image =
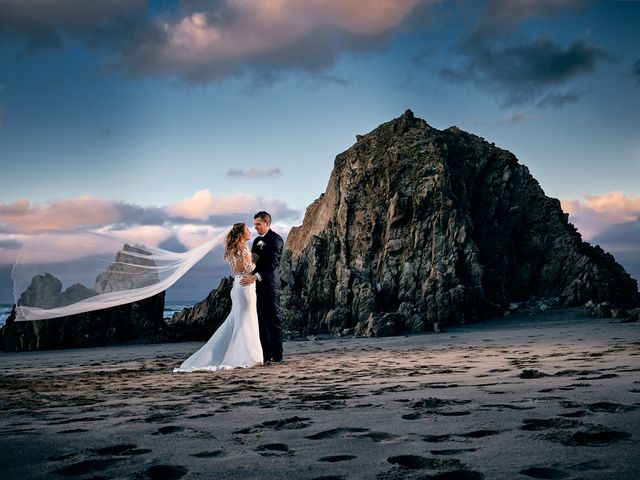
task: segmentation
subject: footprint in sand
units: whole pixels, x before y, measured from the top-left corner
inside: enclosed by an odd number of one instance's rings
[[[438,455],[447,456],[456,455],[461,453],[472,452],[478,450],[475,448],[461,448],[459,449],[448,449],[436,450],[432,450],[429,452],[433,455]]]
[[[610,402],[603,401],[605,402],[598,402],[588,405],[589,410],[593,412],[599,412],[616,413],[625,412],[635,410],[639,407],[628,405],[626,405]]]
[[[576,420],[572,420],[563,418],[553,418],[549,419],[523,419],[523,423],[522,430],[529,431],[538,431],[550,429],[568,429],[577,427],[583,425],[583,423]]]
[[[343,428],[337,428],[328,430],[307,436],[306,439],[317,440],[330,439],[340,437],[350,433],[362,433],[370,431],[365,428],[359,428],[345,427]]]
[[[213,451],[205,451],[193,454],[191,454],[192,457],[201,458],[216,458],[220,457],[224,455],[224,451],[222,450],[215,450]]]
[[[502,410],[506,409],[511,410],[528,410],[536,408],[532,406],[526,406],[510,404],[484,404],[480,406],[486,408],[496,408]]]
[[[592,380],[609,379],[618,377],[618,375],[616,374],[611,373],[609,374],[604,374],[592,377],[587,377],[585,376],[576,378],[579,380],[588,380],[586,381]]]
[[[590,413],[584,410],[578,410],[578,411],[561,414],[559,414],[559,416],[567,418],[580,418],[586,416],[591,415]]]
[[[94,453],[98,455],[130,456],[146,454],[151,452],[151,449],[138,449],[136,445],[126,444],[118,444],[120,445],[115,445],[98,449],[90,450]]]
[[[424,416],[420,413],[416,412],[413,413],[405,414],[401,416],[402,419],[407,420],[414,420],[422,418]]]
[[[306,423],[310,420],[309,418],[294,416],[294,417],[263,422],[261,425],[267,428],[271,428],[276,430],[289,429],[300,429],[305,428],[311,425],[311,423]]]
[[[526,476],[538,479],[551,479],[549,480],[561,479],[569,477],[569,474],[563,471],[551,468],[543,467],[531,467],[520,471],[519,473]]]
[[[348,461],[357,458],[357,456],[353,455],[334,455],[332,456],[328,456],[318,459],[318,461],[323,462],[335,463],[344,461]]]
[[[186,428],[178,426],[171,425],[167,426],[164,426],[159,428],[156,434],[160,434],[164,435],[169,434],[180,432],[186,430],[184,429]]]
[[[575,464],[568,468],[572,469],[570,470],[583,471],[600,470],[608,468],[608,464],[600,460],[596,459],[597,460],[592,460]]]
[[[479,472],[468,470],[462,469],[457,470],[449,471],[433,475],[422,477],[425,480],[482,480],[485,478],[483,474]]]
[[[456,436],[468,438],[483,438],[483,437],[495,435],[500,433],[500,431],[485,429],[487,430],[476,430],[461,434],[456,434]]]
[[[441,382],[427,382],[429,383],[424,383],[420,385],[420,388],[445,389],[448,388],[457,388],[461,385],[455,383]]]
[[[361,437],[371,438],[370,439],[377,443],[381,442],[390,441],[399,438],[399,435],[392,434],[385,432],[368,432],[358,436]]]
[[[325,476],[315,477],[311,480],[346,480],[347,477],[339,475],[327,475]]]
[[[397,456],[392,456],[387,459],[388,462],[394,464],[399,465],[406,468],[415,470],[419,469],[432,468],[433,463],[433,459],[425,457],[413,455],[401,455]]]
[[[289,449],[288,445],[281,443],[275,443],[271,444],[267,444],[263,445],[257,447],[256,451],[258,451],[260,455],[265,456],[276,456],[291,455],[295,452]]]
[[[459,468],[461,467],[461,462],[456,459],[449,459],[431,458],[414,455],[400,455],[387,458],[387,462],[412,470],[427,469],[436,469]]]
[[[188,473],[188,469],[184,467],[176,465],[153,465],[147,469],[144,473],[149,480],[174,480],[178,479],[182,477]]]
[[[236,434],[249,434],[258,432],[266,428],[277,430],[303,429],[310,426],[309,418],[296,416],[288,418],[280,419],[262,422],[263,423],[237,430],[232,433]]]
[[[55,470],[54,473],[64,476],[74,476],[88,474],[97,471],[103,470],[116,463],[124,459],[121,458],[110,458],[108,459],[96,459],[84,460]]]
[[[626,440],[632,437],[632,434],[624,431],[602,430],[604,431],[580,431],[573,434],[567,441],[563,442],[565,445],[576,446],[607,446],[618,441]]]
[[[451,439],[451,435],[446,434],[444,435],[427,435],[422,437],[423,441],[431,443],[438,443],[447,441]]]

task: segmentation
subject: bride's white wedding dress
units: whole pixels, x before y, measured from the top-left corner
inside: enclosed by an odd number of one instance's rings
[[[255,282],[245,286],[240,285],[240,280],[255,268],[251,254],[245,243],[242,249],[234,254],[229,260],[231,270],[235,277],[231,292],[232,307],[229,316],[215,332],[206,344],[186,360],[173,372],[189,372],[199,370],[208,370],[213,371],[230,369],[240,367],[252,367],[263,362],[263,354],[260,341],[256,302],[256,293]]]

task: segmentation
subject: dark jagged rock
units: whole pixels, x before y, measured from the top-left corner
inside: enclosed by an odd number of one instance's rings
[[[21,295],[18,303],[24,306],[37,307],[45,309],[50,309],[67,305],[97,295],[97,292],[88,288],[81,284],[75,284],[62,291],[62,282],[51,274],[46,273],[43,275],[37,275],[33,277],[30,285]]]
[[[627,308],[640,305],[638,285],[608,252],[584,242],[561,208],[559,200],[547,197],[538,183],[513,154],[455,127],[439,131],[409,112],[357,139],[357,143],[337,158],[325,193],[308,207],[302,226],[291,229],[283,252],[282,275],[287,284],[283,290],[282,303],[285,328],[307,334],[326,330],[336,333],[355,327],[357,332],[370,331],[385,314],[395,313],[395,328],[414,331],[432,330],[436,324],[473,322],[508,311],[510,303],[527,302],[533,296],[539,299],[556,299],[559,306],[579,306],[589,301]]]
[[[127,342],[157,341],[166,339],[166,326],[163,319],[164,303],[164,291],[150,298],[130,304],[64,317],[31,321],[15,321],[15,307],[0,332],[0,350],[12,352],[21,351],[104,346]]]
[[[231,307],[231,300],[230,295],[233,284],[233,277],[224,277],[217,288],[211,291],[207,297],[202,301],[173,315],[172,319],[168,322],[171,332],[170,336],[172,341],[190,340],[207,340],[224,321],[230,313]]]
[[[16,321],[15,308],[0,331],[0,349],[6,351],[38,350],[112,345],[124,342],[139,341],[154,341],[171,340],[163,317],[165,292],[162,292],[150,298],[125,305],[68,316],[44,320],[28,321]],[[145,286],[154,283],[158,280],[156,273],[148,274],[149,270],[134,266],[139,265],[145,266],[154,265],[153,261],[139,257],[148,254],[142,247],[126,245],[116,254],[115,262],[96,278],[95,291],[81,284],[75,284],[62,291],[62,281],[49,273],[34,276],[29,286],[21,295],[18,301],[18,305],[49,309],[65,306],[102,293]]]

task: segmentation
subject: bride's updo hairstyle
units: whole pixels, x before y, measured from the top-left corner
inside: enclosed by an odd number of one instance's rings
[[[225,248],[224,259],[230,259],[234,253],[239,251],[244,241],[244,237],[247,226],[245,223],[235,223],[225,238]]]

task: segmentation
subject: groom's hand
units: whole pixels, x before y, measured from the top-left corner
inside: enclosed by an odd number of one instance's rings
[[[240,280],[240,284],[243,286],[245,286],[255,282],[257,278],[255,275],[251,274],[244,277]]]

